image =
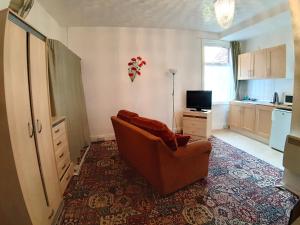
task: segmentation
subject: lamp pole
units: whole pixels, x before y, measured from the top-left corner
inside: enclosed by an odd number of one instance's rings
[[[175,75],[177,72],[177,70],[175,69],[169,69],[169,71],[172,76],[172,130],[173,132],[177,131],[173,129],[176,129],[175,114],[175,99],[174,101],[175,95]]]
[[[175,117],[175,113],[174,100],[175,89],[174,85],[175,73],[172,73],[173,83],[172,99],[173,103],[173,107],[172,110],[173,108],[172,113],[172,130],[174,133],[174,126],[175,122],[174,124]]]

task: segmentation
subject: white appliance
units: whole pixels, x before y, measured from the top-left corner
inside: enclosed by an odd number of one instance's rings
[[[284,150],[286,138],[289,133],[290,135],[291,124],[292,112],[287,110],[281,109],[274,109],[272,113],[272,126],[271,131],[270,146],[273,148],[283,152]]]

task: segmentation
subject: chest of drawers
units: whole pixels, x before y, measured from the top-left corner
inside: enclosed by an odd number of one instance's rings
[[[60,186],[62,194],[63,194],[70,180],[73,175],[73,165],[71,161],[70,156],[69,146],[67,132],[66,122],[64,118],[59,118],[61,119],[55,119],[53,122],[52,128],[52,132],[54,147],[57,173],[60,180]]]
[[[189,135],[193,137],[194,138],[202,138],[206,139],[210,137],[211,133],[211,111],[202,112],[196,111],[184,111],[183,116],[183,134]]]

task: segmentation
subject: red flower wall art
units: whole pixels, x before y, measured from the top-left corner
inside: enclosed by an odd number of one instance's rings
[[[139,56],[135,58],[132,58],[130,62],[128,64],[128,74],[132,82],[133,82],[136,77],[136,75],[141,75],[141,72],[140,71],[143,66],[146,65],[146,61],[144,60]]]

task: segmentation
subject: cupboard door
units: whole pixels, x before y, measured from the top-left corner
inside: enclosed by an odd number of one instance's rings
[[[244,53],[239,55],[239,70],[238,79],[240,80],[244,80],[251,79],[253,71],[252,64],[253,58],[252,53]]]
[[[266,78],[267,76],[267,50],[265,49],[261,50],[260,50],[253,53],[254,62],[253,63],[253,74],[254,78]]]
[[[286,75],[286,47],[285,45],[281,45],[271,48],[270,48],[266,51],[268,51],[268,59],[267,64],[268,76],[272,77],[273,78],[284,78]]]
[[[242,108],[242,128],[246,130],[246,131],[253,132],[255,131],[255,122],[256,116],[255,105],[247,105],[245,104]]]
[[[22,191],[23,196],[32,224],[36,225],[47,224],[46,218],[48,210],[46,202],[44,190],[40,172],[39,162],[36,150],[32,122],[30,96],[28,83],[27,50],[27,36],[25,31],[13,23],[8,20],[5,34],[4,57],[5,93],[7,114],[9,127],[10,136],[14,159],[19,181]],[[15,224],[28,224],[24,221],[19,221],[18,214],[15,214]],[[13,206],[15,196],[8,196],[7,203],[11,201]],[[22,202],[19,203],[21,206]]]
[[[265,106],[256,106],[256,134],[266,139],[268,139],[270,138],[272,119],[272,115],[273,107]]]
[[[241,126],[241,107],[240,105],[232,104],[230,106],[230,111],[229,122],[230,128],[240,128]]]
[[[47,75],[46,50],[45,42],[34,36],[29,33],[29,50],[30,72],[31,94],[35,128],[36,132],[37,146],[41,160],[42,173],[44,180],[50,209],[49,216],[50,220],[52,219],[61,202],[62,198],[60,192],[59,181],[56,169],[52,135],[49,95],[49,89]]]

